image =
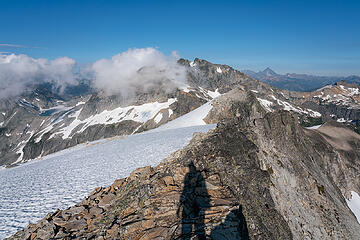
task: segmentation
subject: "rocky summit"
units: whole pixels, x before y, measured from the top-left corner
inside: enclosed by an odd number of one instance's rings
[[[346,203],[351,191],[360,190],[360,136],[341,123],[329,122],[317,129],[306,129],[300,125],[298,114],[282,110],[268,110],[263,106],[254,92],[236,88],[217,98],[205,120],[209,123],[218,123],[216,129],[206,134],[195,134],[189,145],[172,154],[156,167],[145,167],[135,170],[129,177],[117,180],[109,187],[95,189],[90,195],[74,206],[64,210],[58,210],[49,214],[36,224],[32,224],[7,239],[217,239],[360,239],[360,225]]]

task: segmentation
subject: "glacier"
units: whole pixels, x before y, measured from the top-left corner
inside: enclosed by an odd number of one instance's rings
[[[115,179],[126,177],[137,168],[149,165],[156,166],[171,153],[187,145],[195,132],[206,132],[210,129],[215,128],[215,125],[206,125],[201,119],[195,120],[204,116],[212,108],[208,104],[179,120],[178,124],[170,123],[159,131],[151,131],[122,138],[118,137],[100,140],[70,148],[27,163],[14,168],[0,169],[0,240],[25,227],[30,223],[36,222],[43,218],[47,213],[59,209],[64,209],[80,201],[97,187],[111,185]],[[193,119],[196,126],[183,127],[189,119]]]

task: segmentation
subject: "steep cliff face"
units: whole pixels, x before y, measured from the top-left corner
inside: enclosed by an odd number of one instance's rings
[[[307,130],[301,127],[296,116],[286,111],[281,111],[266,113],[254,95],[241,89],[236,89],[223,96],[214,106],[207,118],[208,122],[221,120],[216,129],[206,134],[196,134],[189,145],[171,155],[155,168],[147,167],[136,170],[129,177],[115,181],[110,187],[97,189],[81,202],[71,208],[50,213],[38,223],[29,225],[26,229],[15,234],[11,239],[199,239],[360,239],[360,226],[355,217],[347,206],[344,196],[348,196],[349,191],[360,191],[359,177],[360,173],[359,135],[336,124],[328,124],[318,130]],[[331,135],[332,130],[340,131],[344,134],[336,137]]]
[[[345,202],[344,196],[348,195],[351,190],[359,191],[360,187],[357,176],[360,172],[359,163],[359,136],[354,137],[350,135],[340,141],[345,144],[347,139],[358,143],[344,151],[333,147],[320,130],[306,130],[299,127],[296,123],[296,119],[287,113],[266,115],[264,119],[259,119],[255,121],[256,128],[253,129],[256,134],[253,141],[262,150],[258,153],[262,163],[262,169],[267,169],[271,176],[272,186],[271,193],[277,208],[286,219],[295,239],[356,239],[360,237],[360,231],[359,224]],[[344,131],[352,131],[340,128]]]

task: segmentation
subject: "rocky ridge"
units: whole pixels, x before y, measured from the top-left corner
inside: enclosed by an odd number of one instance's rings
[[[220,93],[224,93],[236,87],[241,87],[245,90],[252,91],[256,96],[266,111],[272,111],[281,109],[298,113],[300,121],[303,126],[309,126],[318,125],[331,120],[346,122],[348,126],[359,132],[360,127],[359,123],[360,115],[360,104],[359,100],[360,94],[360,87],[356,84],[350,84],[343,81],[332,85],[328,85],[311,92],[299,92],[282,89],[272,86],[254,79],[226,65],[216,64],[212,64],[204,60],[196,58],[194,61],[180,60],[181,63],[188,67],[189,82],[196,84],[203,84],[213,91],[217,89]],[[271,69],[267,71],[271,76]],[[202,82],[208,82],[207,86]],[[210,82],[215,85],[209,85]]]
[[[49,214],[42,220],[13,235],[10,239],[206,239],[276,239],[360,239],[360,225],[346,204],[344,196],[349,196],[350,190],[360,192],[360,181],[357,177],[360,173],[359,161],[360,157],[360,136],[338,123],[328,123],[316,130],[305,129],[300,125],[296,114],[281,110],[268,112],[262,106],[253,92],[237,88],[218,98],[206,119],[210,123],[220,121],[215,129],[206,134],[196,134],[189,145],[171,155],[155,168],[145,167],[134,171],[129,177],[117,180],[109,187],[96,189],[80,203],[66,210],[60,210]],[[340,136],[330,135],[334,131],[340,131],[344,134]]]
[[[303,126],[313,126],[332,120],[342,121],[356,131],[360,132],[359,111],[359,86],[342,83],[325,87],[313,92],[296,92],[280,89],[258,81],[226,65],[214,64],[197,58],[193,61],[180,59],[178,63],[186,66],[188,73],[188,86],[167,86],[171,83],[162,82],[144,92],[140,90],[130,99],[125,99],[120,96],[106,96],[99,92],[90,92],[82,91],[80,95],[73,95],[65,97],[59,96],[46,89],[40,89],[22,96],[15,101],[6,100],[0,103],[0,166],[12,166],[23,163],[30,159],[38,158],[78,144],[109,137],[118,136],[123,136],[152,129],[191,111],[219,95],[227,92],[234,88],[239,87],[254,93],[262,106],[269,112],[281,109],[294,112],[299,115],[299,120]]]

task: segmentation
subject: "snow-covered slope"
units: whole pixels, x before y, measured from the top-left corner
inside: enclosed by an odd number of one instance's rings
[[[0,240],[24,227],[31,222],[35,222],[44,217],[47,212],[56,210],[58,208],[65,208],[77,202],[87,195],[96,187],[109,185],[116,179],[124,177],[137,168],[149,165],[156,165],[171,153],[184,146],[190,141],[194,132],[205,132],[214,127],[214,125],[208,125],[164,130],[160,132],[148,132],[134,135],[121,139],[116,138],[88,143],[47,156],[39,161],[33,161],[18,167],[0,170]]]
[[[200,107],[180,117],[161,126],[153,130],[150,130],[155,132],[164,130],[180,128],[192,126],[195,126],[206,125],[206,124],[203,119],[207,116],[212,107],[211,102],[208,102]]]
[[[0,166],[12,166],[23,163],[28,160],[47,155],[82,143],[115,136],[123,136],[152,129],[164,124],[169,121],[183,115],[209,101],[220,94],[217,90],[213,91],[198,87],[192,87],[187,90],[173,89],[169,93],[160,88],[151,93],[141,92],[132,98],[124,99],[120,96],[107,96],[100,93],[95,93],[66,100],[52,99],[46,98],[36,91],[33,95],[25,95],[9,104],[4,102],[0,102]],[[8,106],[5,110],[1,106]]]

